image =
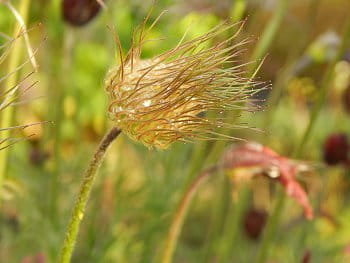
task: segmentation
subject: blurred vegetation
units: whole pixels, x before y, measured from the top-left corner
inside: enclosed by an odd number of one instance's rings
[[[251,129],[234,130],[234,136],[266,145],[282,155],[308,161],[313,168],[311,173],[300,179],[307,190],[316,214],[315,219],[310,222],[304,220],[301,209],[291,200],[286,200],[269,245],[268,262],[292,263],[299,262],[350,262],[350,177],[349,163],[329,166],[323,160],[325,139],[331,134],[340,133],[350,136],[349,96],[344,95],[350,84],[350,46],[346,45],[340,60],[334,61],[349,20],[350,1],[346,0],[273,0],[265,1],[255,0],[184,1],[157,0],[149,24],[165,9],[169,10],[150,32],[150,38],[165,38],[145,44],[142,56],[146,59],[175,46],[189,27],[186,38],[192,38],[205,32],[224,19],[241,20],[247,18],[246,23],[236,41],[249,37],[253,39],[241,57],[241,63],[258,62],[268,54],[258,74],[259,80],[272,81],[272,89],[260,94],[264,110],[256,112],[242,112],[238,119],[233,115],[232,120],[245,126],[262,128],[262,133]],[[35,134],[31,138],[8,149],[9,153],[4,185],[0,191],[0,262],[56,262],[73,203],[84,170],[91,154],[108,127],[113,125],[106,117],[107,98],[103,88],[103,79],[108,69],[117,63],[117,54],[113,37],[106,25],[115,26],[124,50],[128,50],[133,28],[140,24],[152,4],[144,1],[109,0],[93,20],[82,26],[73,26],[63,20],[60,0],[37,0],[30,3],[28,23],[30,41],[37,52],[39,69],[33,77],[39,83],[22,97],[15,110],[14,125],[48,120],[54,123],[30,127],[22,131],[24,135]],[[112,146],[96,181],[83,223],[72,262],[158,262],[174,212],[186,188],[198,173],[218,161],[229,142],[218,146],[217,142],[176,143],[164,151],[149,150],[122,135]],[[201,186],[189,210],[175,253],[173,262],[256,262],[264,232],[253,240],[247,233],[246,213],[253,210],[263,211],[268,216],[272,213],[279,189],[267,179],[257,179],[250,182],[246,193],[221,173],[217,173]],[[0,4],[0,32],[11,35],[17,22],[5,5]],[[312,113],[319,100],[322,85],[326,85],[325,97],[306,142],[300,145]],[[322,84],[328,68],[331,74],[328,83]],[[0,67],[0,77],[8,70],[4,62]],[[19,6],[21,0],[12,0],[13,6]],[[302,148],[299,155],[295,156],[297,146]],[[24,47],[22,56],[24,61],[27,57]],[[311,261],[305,261],[308,252]]]

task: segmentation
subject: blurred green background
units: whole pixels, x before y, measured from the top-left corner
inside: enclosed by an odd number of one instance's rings
[[[246,129],[235,130],[234,136],[263,143],[283,155],[309,161],[314,170],[300,180],[308,191],[316,216],[310,223],[304,220],[300,207],[292,200],[286,201],[272,241],[269,245],[268,263],[350,262],[350,194],[349,190],[350,174],[348,164],[329,166],[324,162],[324,142],[329,135],[340,133],[350,135],[349,97],[346,92],[350,84],[350,46],[346,46],[338,61],[333,61],[344,38],[343,33],[349,23],[350,2],[346,0],[189,0],[185,1],[158,0],[154,5],[149,24],[165,9],[169,10],[150,32],[150,38],[165,38],[145,44],[142,57],[151,57],[176,45],[190,24],[189,39],[204,33],[224,19],[238,21],[247,18],[246,24],[236,41],[249,37],[253,39],[240,59],[244,63],[267,57],[258,74],[259,80],[272,81],[272,88],[259,96],[265,99],[262,111],[242,113],[237,122],[246,126],[261,128],[262,132]],[[103,79],[108,69],[117,63],[115,43],[107,25],[115,26],[125,52],[129,49],[132,29],[141,23],[152,3],[148,1],[107,0],[105,9],[101,8],[96,16],[83,26],[73,26],[62,18],[62,0],[31,0],[29,5],[28,24],[30,41],[36,52],[39,68],[30,81],[40,81],[16,104],[14,125],[43,121],[53,121],[49,124],[33,126],[22,131],[26,135],[36,133],[32,137],[9,148],[5,180],[0,193],[0,262],[18,262],[29,263],[56,262],[73,203],[84,170],[99,140],[111,124],[106,115],[107,99],[103,85]],[[98,175],[83,223],[72,262],[157,262],[175,209],[188,184],[203,169],[217,162],[228,143],[198,142],[192,144],[176,143],[164,151],[150,150],[122,135],[113,145]],[[265,179],[252,180],[246,202],[240,197],[238,187],[230,182],[230,178],[218,173],[200,187],[186,219],[173,262],[256,262],[264,231],[263,220],[258,220],[257,227],[262,229],[261,237],[251,238],[246,216],[248,211],[263,211],[264,218],[272,212],[277,194],[276,185]],[[0,31],[11,36],[17,21],[5,5],[0,4]],[[309,135],[303,139],[313,111],[317,117]],[[0,64],[1,77],[7,70],[7,63]],[[31,70],[27,64],[21,71],[22,75]],[[22,48],[23,61],[27,59],[26,48]],[[12,5],[19,7],[22,1],[13,0]],[[228,233],[237,227],[234,237]],[[331,76],[325,80],[328,70]],[[29,85],[28,80],[20,85]]]

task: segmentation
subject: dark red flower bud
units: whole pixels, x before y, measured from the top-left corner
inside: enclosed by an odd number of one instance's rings
[[[29,160],[32,164],[36,166],[40,166],[50,157],[48,152],[44,151],[37,146],[34,146],[30,149],[29,154]]]
[[[311,258],[311,254],[310,250],[306,250],[301,260],[301,263],[310,263]]]
[[[98,2],[97,0],[63,0],[62,5],[62,13],[64,20],[74,26],[82,26],[86,24],[92,20],[98,13],[101,8],[101,6]]]
[[[252,209],[247,212],[244,218],[244,228],[246,235],[250,238],[254,240],[258,239],[266,223],[267,216],[266,212]]]
[[[334,134],[329,136],[326,140],[324,145],[323,154],[323,158],[325,162],[329,165],[335,165],[341,163],[346,163],[348,160],[348,155],[349,147],[348,140],[346,135],[341,133],[337,133],[339,134]]]
[[[345,90],[343,93],[343,102],[344,108],[349,114],[350,112],[350,84]]]

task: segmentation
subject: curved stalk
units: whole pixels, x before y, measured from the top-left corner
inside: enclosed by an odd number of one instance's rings
[[[68,226],[66,231],[66,235],[64,241],[63,247],[60,254],[60,263],[68,263],[70,262],[76,240],[78,233],[80,224],[83,218],[86,206],[91,190],[94,179],[101,164],[104,158],[106,151],[109,146],[114,140],[121,132],[118,128],[114,127],[104,136],[91,160],[85,173],[84,178],[82,183],[74,206],[72,215]]]
[[[165,242],[165,246],[162,257],[160,263],[171,263],[172,259],[177,242],[179,238],[184,221],[186,215],[190,204],[197,190],[201,184],[207,177],[217,170],[216,166],[211,168],[204,171],[197,176],[187,190],[183,196],[177,208],[173,219]]]

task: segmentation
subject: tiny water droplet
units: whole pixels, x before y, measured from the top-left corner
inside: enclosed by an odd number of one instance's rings
[[[80,220],[82,220],[84,216],[85,215],[81,212],[80,211],[79,215],[78,215]]]
[[[146,107],[150,106],[151,104],[151,100],[146,100],[143,102],[143,106]]]

